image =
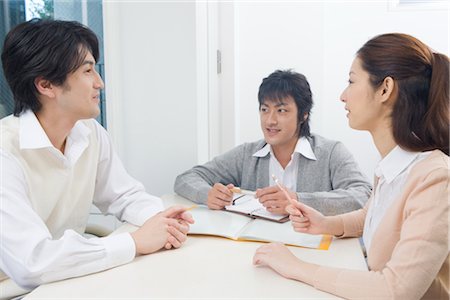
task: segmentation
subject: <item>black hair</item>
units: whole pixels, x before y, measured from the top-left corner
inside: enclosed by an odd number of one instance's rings
[[[288,97],[292,97],[297,107],[298,112],[297,115],[297,127],[298,137],[302,136],[305,137],[310,136],[310,131],[309,122],[311,111],[313,104],[312,94],[309,83],[304,75],[290,70],[277,70],[268,76],[269,77],[264,78],[259,88],[258,97],[259,107],[267,101],[280,101]],[[305,113],[307,113],[306,119],[305,117]]]
[[[41,77],[56,85],[60,86],[64,84],[68,74],[73,72],[81,66],[89,51],[97,62],[99,55],[98,40],[95,34],[90,29],[79,23],[74,21],[32,19],[16,26],[8,33],[5,39],[1,56],[4,74],[14,96],[14,115],[19,116],[23,111],[30,109],[34,112],[40,111],[41,105],[38,96],[38,92],[35,85],[35,79]]]

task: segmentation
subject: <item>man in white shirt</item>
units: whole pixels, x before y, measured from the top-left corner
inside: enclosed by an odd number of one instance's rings
[[[0,218],[0,270],[25,289],[31,289],[43,283],[93,273],[130,262],[136,255],[152,253],[161,249],[179,248],[185,240],[192,218],[184,207],[172,207],[164,210],[160,199],[146,193],[142,184],[128,175],[113,148],[107,132],[93,119],[99,114],[99,95],[104,83],[94,68],[99,56],[98,39],[91,30],[76,22],[58,21],[47,21],[35,19],[18,25],[10,31],[5,39],[2,55],[3,70],[13,94],[15,103],[14,114],[0,120],[0,157],[1,161]],[[88,214],[93,203],[104,213],[114,215],[121,220],[141,226],[138,231],[100,238],[85,238],[82,234],[85,230]]]
[[[318,135],[310,133],[309,123],[310,113],[313,104],[312,95],[309,84],[304,75],[289,70],[285,71],[278,70],[269,75],[260,85],[258,96],[261,126],[265,139],[240,145],[207,163],[190,169],[177,177],[174,189],[176,193],[193,201],[207,204],[210,209],[220,209],[231,204],[233,195],[231,189],[236,186],[249,190],[256,191],[256,195],[269,212],[280,214],[286,214],[285,208],[289,203],[283,191],[275,185],[271,175],[273,174],[279,179],[293,199],[297,199],[327,215],[333,215],[358,209],[362,207],[370,195],[371,186],[359,169],[352,156],[342,143],[326,139]]]

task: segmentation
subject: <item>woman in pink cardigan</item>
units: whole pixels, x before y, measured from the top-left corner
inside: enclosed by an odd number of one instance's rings
[[[317,211],[299,202],[287,207],[294,228],[297,232],[316,234],[330,234],[340,237],[362,237],[367,250],[369,271],[359,271],[321,266],[305,262],[294,256],[283,244],[266,244],[257,250],[253,260],[255,265],[269,266],[284,277],[301,281],[327,292],[346,298],[419,299],[449,299],[449,185],[450,179],[449,156],[449,60],[447,56],[434,52],[422,42],[413,37],[403,34],[383,34],[368,41],[357,53],[350,70],[348,86],[341,95],[341,101],[345,103],[350,126],[355,129],[369,131],[382,158],[375,170],[375,180],[373,194],[363,209],[341,215],[326,217]]]

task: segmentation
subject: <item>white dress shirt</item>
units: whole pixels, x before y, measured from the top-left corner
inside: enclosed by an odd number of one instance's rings
[[[364,225],[363,238],[364,244],[367,252],[369,252],[372,238],[384,216],[393,202],[403,190],[404,185],[411,169],[414,165],[428,156],[432,152],[413,152],[405,151],[397,145],[393,150],[379,162],[375,169],[375,176],[378,178],[378,182],[375,187],[373,199],[369,206]]]
[[[284,169],[275,156],[273,152],[270,144],[266,144],[262,149],[253,154],[253,156],[258,157],[264,157],[270,152],[269,173],[270,186],[276,185],[271,175],[273,174],[279,179],[281,184],[283,185],[291,191],[296,192],[297,190],[297,181],[299,160],[299,156],[302,155],[307,158],[313,160],[317,160],[312,150],[311,144],[309,142],[304,136],[298,139],[294,152],[291,154],[291,159]]]
[[[43,283],[100,271],[131,261],[135,256],[135,244],[129,233],[125,233],[101,238],[86,238],[72,228],[67,228],[61,232],[52,234],[41,216],[41,211],[36,211],[28,194],[29,190],[24,166],[18,158],[4,149],[0,148],[0,202],[0,244],[0,269],[20,285],[28,289],[33,288]],[[95,178],[94,199],[86,199],[88,205],[93,202],[103,213],[114,215],[121,220],[140,225],[163,208],[161,200],[146,193],[142,184],[128,175],[112,146],[107,132],[94,120],[77,121],[67,138],[64,155],[51,144],[34,113],[28,111],[19,116],[19,151],[38,151],[59,161],[70,172],[71,167],[75,165],[89,145],[89,135],[96,134],[98,142],[99,152]],[[80,220],[78,228],[84,228],[89,212],[74,216]],[[91,127],[96,131],[91,133]],[[90,128],[84,124],[90,124]]]

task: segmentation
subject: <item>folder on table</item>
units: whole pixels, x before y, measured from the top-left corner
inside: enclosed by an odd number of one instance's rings
[[[234,214],[221,210],[211,210],[203,205],[199,205],[198,207],[190,211],[195,221],[190,227],[189,234],[220,236],[235,240],[241,240],[265,242],[280,242],[287,245],[304,247],[317,249],[328,250],[332,237],[327,235],[314,235],[296,232],[292,228],[291,222],[280,223],[261,219],[255,219],[239,214]]]

